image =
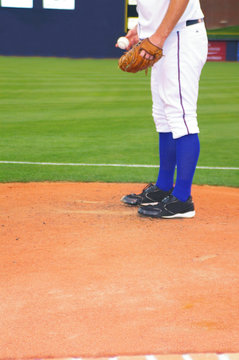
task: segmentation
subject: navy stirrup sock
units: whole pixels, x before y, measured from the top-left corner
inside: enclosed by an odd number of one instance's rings
[[[176,160],[177,164],[177,175],[175,187],[173,191],[173,195],[182,201],[186,201],[191,194],[191,188],[195,171],[199,156],[200,150],[200,145],[199,141],[198,134],[190,134],[177,139],[176,140],[176,150],[177,156]]]
[[[160,163],[160,167],[158,177],[156,184],[161,190],[168,191],[173,187],[175,167],[177,163],[177,175],[175,187],[173,191],[173,195],[182,201],[186,201],[191,194],[191,188],[194,175],[200,152],[200,146],[198,134],[190,134],[177,139],[172,139],[172,132],[168,133],[159,133],[159,143]]]
[[[170,132],[168,133],[159,133],[159,149],[160,165],[158,177],[156,184],[157,187],[164,191],[168,191],[172,189],[174,181],[174,175],[176,163],[176,142],[177,141],[172,138],[172,133]]]

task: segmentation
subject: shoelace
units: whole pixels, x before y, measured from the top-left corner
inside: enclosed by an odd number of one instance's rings
[[[149,188],[155,184],[152,183],[150,183],[146,185],[145,188],[144,187],[142,193],[146,193],[144,192]]]
[[[171,194],[167,196],[162,200],[162,203],[167,203],[170,199],[170,197],[171,199],[173,195]]]

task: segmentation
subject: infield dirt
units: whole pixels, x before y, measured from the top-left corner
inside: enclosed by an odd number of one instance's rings
[[[144,185],[140,184],[86,183],[17,183],[13,184],[0,184],[1,213],[0,218],[0,283],[1,291],[0,358],[19,358],[102,356],[145,354],[212,352],[239,352],[239,218],[238,213],[239,189],[207,186],[193,186],[192,193],[196,209],[195,219],[166,220],[150,219],[137,216],[137,208],[127,207],[119,202],[122,196],[131,192],[140,192]]]

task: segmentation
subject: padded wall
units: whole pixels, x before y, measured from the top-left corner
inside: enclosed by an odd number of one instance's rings
[[[55,10],[42,8],[42,1],[38,0],[34,0],[34,9],[0,8],[0,55],[18,55],[41,56],[85,57],[94,57],[99,58],[119,56],[119,50],[114,47],[115,42],[119,36],[124,34],[124,0],[76,0],[76,10]]]

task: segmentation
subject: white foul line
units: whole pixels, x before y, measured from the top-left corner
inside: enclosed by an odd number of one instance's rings
[[[156,165],[152,165],[134,164],[97,164],[91,163],[93,164],[85,163],[62,163],[44,162],[40,162],[20,161],[0,161],[0,164],[14,164],[31,165],[35,165],[62,166],[82,166],[103,167],[120,167],[141,168],[157,168],[160,166]],[[239,167],[217,167],[201,166],[197,166],[197,169],[214,170],[239,170]]]

